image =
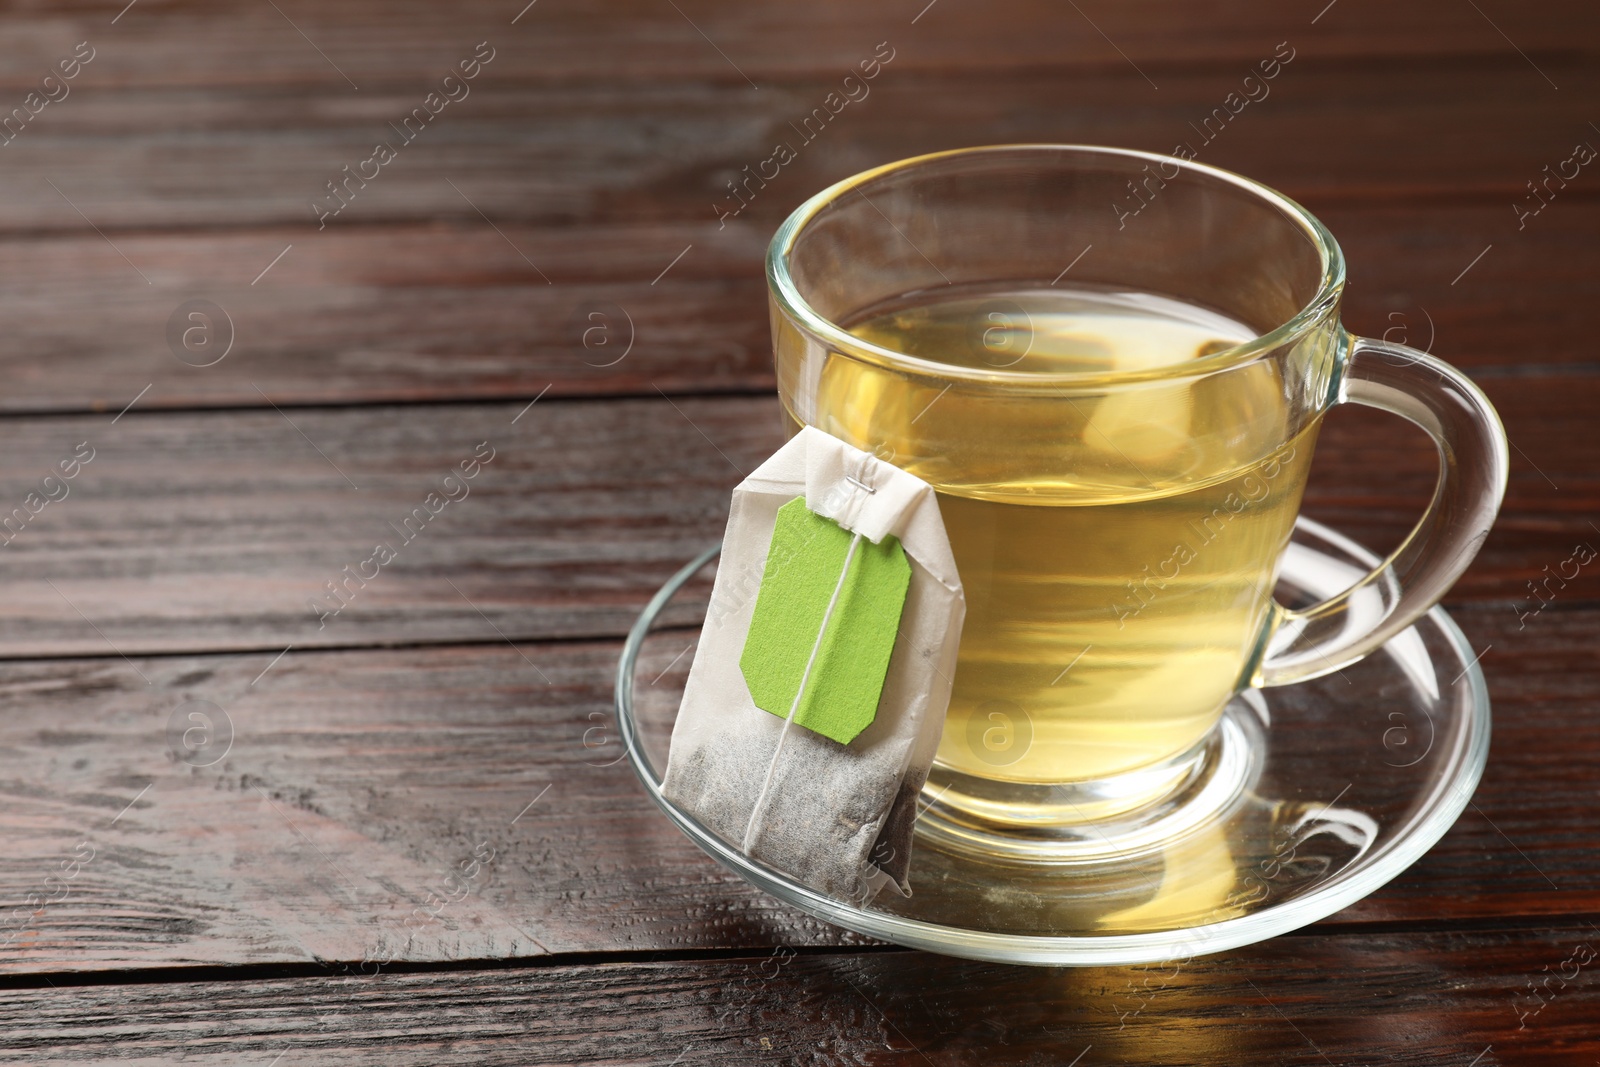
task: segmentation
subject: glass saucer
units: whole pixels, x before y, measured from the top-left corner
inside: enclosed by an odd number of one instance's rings
[[[1230,704],[1215,735],[1221,770],[1199,790],[1207,800],[1190,814],[1155,820],[1107,847],[1042,862],[962,848],[926,811],[919,824],[910,871],[912,897],[887,889],[866,906],[816,892],[737,851],[667,800],[661,791],[670,737],[710,590],[705,570],[719,551],[713,547],[681,569],[651,600],[631,631],[619,662],[616,695],[619,729],[634,769],[656,805],[706,853],[766,892],[826,922],[904,946],[987,961],[1045,965],[1106,965],[1176,960],[1250,944],[1313,923],[1372,893],[1422,856],[1460,816],[1477,784],[1489,752],[1489,703],[1483,675],[1463,634],[1440,607],[1355,667],[1298,685],[1243,693]],[[1301,518],[1284,559],[1276,596],[1289,607],[1314,602],[1351,585],[1378,564],[1372,553],[1323,525]]]

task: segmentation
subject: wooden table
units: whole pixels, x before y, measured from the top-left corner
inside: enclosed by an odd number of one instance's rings
[[[1518,7],[1501,0],[929,3],[504,0],[444,4],[67,0],[0,13],[5,143],[0,148],[0,381],[1,578],[0,761],[5,835],[0,857],[0,1045],[10,1062],[798,1064],[1590,1064],[1600,1060],[1600,853],[1594,761],[1600,750],[1600,568],[1572,566],[1575,545],[1598,545],[1600,174],[1570,164],[1576,144],[1600,145],[1595,14],[1575,0]],[[976,964],[881,946],[801,916],[720,870],[653,811],[619,753],[609,699],[620,637],[654,588],[720,532],[730,487],[780,441],[760,257],[777,221],[817,188],[860,169],[927,150],[1006,141],[1094,142],[1172,151],[1266,58],[1294,56],[1199,154],[1301,199],[1338,233],[1350,259],[1349,326],[1439,352],[1469,371],[1500,408],[1515,449],[1501,521],[1448,603],[1477,649],[1495,701],[1494,754],[1472,807],[1426,859],[1369,899],[1302,932],[1160,974],[1136,967],[1042,970]],[[1397,543],[1431,489],[1435,461],[1418,433],[1341,409],[1325,430],[1306,510],[1380,550]],[[766,159],[880,42],[893,59],[745,205],[726,184]]]

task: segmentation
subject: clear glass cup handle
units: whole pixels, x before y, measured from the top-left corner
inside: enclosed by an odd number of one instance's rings
[[[1424,515],[1402,544],[1378,568],[1338,594],[1305,610],[1277,607],[1267,649],[1252,681],[1257,687],[1288,684],[1333,673],[1363,658],[1412,624],[1438,602],[1475,557],[1497,513],[1505,491],[1508,468],[1507,442],[1500,419],[1484,394],[1464,374],[1432,356],[1400,344],[1352,336],[1337,403],[1357,403],[1399,415],[1426,430],[1439,448],[1440,472],[1434,495]]]

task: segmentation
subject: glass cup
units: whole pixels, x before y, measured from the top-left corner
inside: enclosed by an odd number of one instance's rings
[[[806,201],[777,231],[767,261],[778,390],[790,432],[809,423],[918,475],[935,487],[965,589],[967,613],[943,736],[926,789],[929,820],[967,847],[1032,856],[1069,848],[1112,823],[1137,830],[1139,813],[1172,813],[1219,764],[1249,764],[1252,752],[1228,752],[1217,725],[1231,699],[1248,688],[1289,684],[1337,671],[1379,648],[1432,607],[1468,565],[1489,529],[1504,492],[1508,458],[1502,427],[1487,399],[1464,375],[1421,351],[1347,333],[1337,317],[1346,270],[1338,244],[1318,220],[1281,194],[1233,173],[1172,157],[1094,146],[1013,145],[944,152],[890,164],[847,179]],[[1417,423],[1437,442],[1442,465],[1435,495],[1415,530],[1380,567],[1323,603],[1289,608],[1271,595],[1297,513],[1322,416],[1341,402],[1377,407]]]

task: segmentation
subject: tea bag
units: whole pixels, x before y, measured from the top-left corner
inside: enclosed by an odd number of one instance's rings
[[[864,905],[887,883],[909,895],[908,872],[917,801],[941,734],[966,603],[933,489],[924,480],[808,426],[735,488],[713,594],[674,729],[663,791],[668,798],[743,853],[819,891]]]

